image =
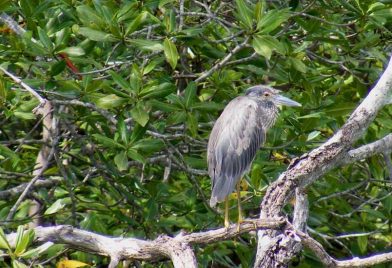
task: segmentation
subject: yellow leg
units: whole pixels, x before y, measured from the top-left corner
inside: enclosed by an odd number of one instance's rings
[[[237,194],[238,210],[238,224],[240,224],[243,220],[241,207],[240,190],[241,180],[239,180],[239,182],[237,184]]]
[[[225,228],[228,228],[229,226],[229,201],[227,196],[225,199],[225,211],[224,224]]]

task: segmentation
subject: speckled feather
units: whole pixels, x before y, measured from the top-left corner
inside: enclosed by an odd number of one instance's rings
[[[235,189],[236,184],[249,169],[252,162],[258,150],[265,140],[266,131],[274,122],[277,115],[277,108],[272,104],[260,102],[258,99],[245,96],[241,96],[232,100],[226,107],[216,122],[212,130],[209,141],[207,154],[208,162],[208,171],[212,181],[212,193],[210,201],[210,206],[215,206],[217,202],[220,202]],[[261,109],[262,104],[265,107],[270,109]]]

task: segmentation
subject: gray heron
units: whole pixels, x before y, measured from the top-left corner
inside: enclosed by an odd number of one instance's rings
[[[217,203],[225,200],[225,227],[229,226],[228,207],[228,197],[237,187],[238,213],[238,223],[242,222],[242,217],[240,201],[240,181],[244,174],[249,170],[259,148],[265,142],[267,130],[272,127],[278,117],[279,105],[292,106],[301,106],[301,104],[279,94],[280,91],[271,87],[262,85],[257,85],[247,89],[244,96],[239,96],[229,102],[214,125],[209,138],[207,153],[208,167],[208,172],[212,182],[212,192],[210,202],[210,207],[215,207]]]

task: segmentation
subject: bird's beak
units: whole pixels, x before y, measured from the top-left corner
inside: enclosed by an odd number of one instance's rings
[[[275,98],[276,103],[280,105],[291,106],[297,107],[301,107],[302,105],[299,103],[289,98],[285,97],[281,95],[276,95]]]

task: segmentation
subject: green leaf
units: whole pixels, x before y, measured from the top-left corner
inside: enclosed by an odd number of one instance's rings
[[[107,72],[112,76],[113,80],[122,88],[128,91],[130,91],[131,86],[130,85],[123,77],[116,72],[112,71]]]
[[[307,71],[307,66],[300,60],[296,58],[289,58],[289,62],[291,63],[291,67],[302,73],[306,73]]]
[[[14,259],[13,261],[12,259],[12,267],[15,268],[28,268],[28,266],[27,266],[21,262],[18,261]]]
[[[219,104],[214,102],[198,102],[194,104],[193,103],[192,108],[195,109],[203,111],[211,111],[211,112],[215,111],[219,111],[219,110],[223,109],[224,105],[223,104]]]
[[[175,105],[163,102],[153,99],[149,101],[149,102],[152,107],[157,110],[161,110],[165,112],[172,112],[177,111],[180,109]]]
[[[115,42],[120,41],[112,35],[113,34],[110,34],[100,31],[86,27],[80,27],[78,33],[90,39],[90,40],[102,42]]]
[[[11,3],[11,0],[1,0],[0,3],[0,10],[5,10],[7,7],[8,9]]]
[[[71,56],[76,57],[85,55],[85,52],[83,48],[79,47],[69,47],[65,48],[59,51],[60,54],[61,52],[65,53],[69,56]]]
[[[96,104],[98,107],[106,109],[110,109],[118,107],[124,104],[126,101],[125,99],[114,94],[110,94],[104,97],[100,98],[99,98]]]
[[[101,28],[105,26],[105,22],[104,17],[96,12],[91,6],[87,5],[78,5],[76,8],[77,13],[79,18],[85,26],[93,26]]]
[[[8,249],[6,250],[11,251],[11,248],[8,242],[4,233],[3,229],[0,226],[0,249]]]
[[[252,17],[253,13],[251,9],[246,3],[244,0],[236,0],[236,5],[237,17],[244,25],[247,29],[252,29],[253,24]]]
[[[322,133],[319,131],[311,131],[313,132],[309,133],[306,141],[310,141],[314,139],[320,135]]]
[[[163,22],[165,26],[167,34],[168,33],[172,33],[176,28],[176,15],[174,10],[172,8],[168,13],[168,15],[166,12]]]
[[[36,118],[36,116],[31,112],[26,112],[16,111],[15,110],[14,115],[17,117],[24,120],[35,120]]]
[[[47,242],[33,249],[29,250],[19,256],[23,258],[25,259],[34,258],[35,258],[39,257],[42,253],[46,252],[49,248],[53,246],[55,244],[52,242]]]
[[[125,32],[125,37],[133,32],[140,26],[144,23],[149,15],[150,14],[146,11],[142,11],[128,26]]]
[[[134,143],[140,139],[142,138],[145,133],[147,129],[146,127],[142,127],[141,125],[137,124],[136,124],[132,131],[132,133],[130,139],[130,143]]]
[[[368,237],[366,236],[361,236],[357,237],[357,242],[360,250],[363,255],[367,250],[368,241]]]
[[[127,152],[128,157],[132,158],[134,160],[138,161],[142,163],[145,163],[145,160],[143,156],[136,151],[138,150],[133,149],[129,149]]]
[[[271,36],[267,35],[257,35],[253,37],[252,46],[256,52],[256,53],[265,57],[270,60],[272,53],[272,51],[276,50],[280,50],[280,44],[278,40]]]
[[[25,252],[28,246],[30,245],[34,238],[34,230],[29,230],[25,231],[23,230],[23,226],[18,226],[17,237],[16,247],[14,253],[17,257],[18,256]],[[18,236],[21,235],[20,237]]]
[[[127,153],[126,151],[123,151],[119,153],[114,157],[114,162],[119,170],[122,171],[127,170],[128,166],[128,162]]]
[[[168,39],[166,38],[164,41],[163,45],[164,49],[164,53],[167,61],[171,66],[173,70],[174,68],[175,70],[177,63],[179,57],[177,49],[174,43]]]
[[[149,113],[146,111],[144,106],[143,103],[139,102],[138,102],[136,106],[131,110],[131,115],[134,120],[139,124],[144,127],[147,123],[149,119]]]
[[[174,84],[166,82],[163,83],[160,83],[160,84],[156,86],[156,85],[150,87],[146,87],[140,92],[138,96],[143,99],[153,98],[160,97],[164,97],[176,91],[174,90],[176,89]]]
[[[8,158],[10,158],[14,161],[19,161],[20,159],[19,160],[19,155],[7,147],[1,144],[0,145],[0,155],[2,155]]]
[[[198,122],[197,118],[194,114],[190,113],[188,113],[187,116],[187,128],[188,128],[190,132],[192,137],[196,137],[198,128]]]
[[[256,21],[258,24],[263,15],[265,10],[266,3],[264,1],[260,1],[256,3],[254,10],[254,16],[256,20]]]
[[[161,58],[153,60],[151,62],[144,67],[142,71],[143,73],[143,75],[145,75],[149,73],[153,70],[154,70],[155,67],[162,62]]]
[[[106,147],[111,148],[111,147],[115,148],[119,148],[124,149],[126,148],[121,144],[117,142],[112,139],[97,133],[92,135],[98,142]]]
[[[163,46],[160,42],[156,41],[147,40],[141,39],[130,39],[132,40],[128,40],[128,42],[134,45],[140,49],[150,51],[156,52],[161,51],[163,50]]]
[[[127,144],[128,142],[128,137],[129,135],[127,127],[123,119],[124,118],[119,118],[117,126],[117,132],[120,134],[121,140],[124,144]]]
[[[38,32],[39,38],[44,47],[48,49],[50,51],[52,51],[53,47],[53,44],[48,36],[44,30],[39,27],[38,28]]]
[[[44,213],[44,215],[50,215],[55,213],[59,211],[68,205],[71,204],[72,201],[71,200],[69,197],[65,197],[67,198],[57,199]]]
[[[280,10],[272,10],[263,15],[257,24],[257,30],[259,30],[259,33],[263,34],[267,34],[274,30],[278,27],[284,22],[288,20],[289,17],[290,19],[290,14],[289,9],[282,9]]]
[[[185,106],[188,108],[194,103],[197,91],[197,87],[195,82],[191,81],[187,86],[185,89]]]
[[[51,76],[55,76],[59,74],[63,71],[64,71],[64,70],[66,66],[66,62],[63,60],[61,60],[57,62],[52,65],[50,70],[50,74]]]
[[[165,5],[169,3],[172,3],[177,1],[175,0],[160,0],[159,3],[158,7],[161,8]]]

